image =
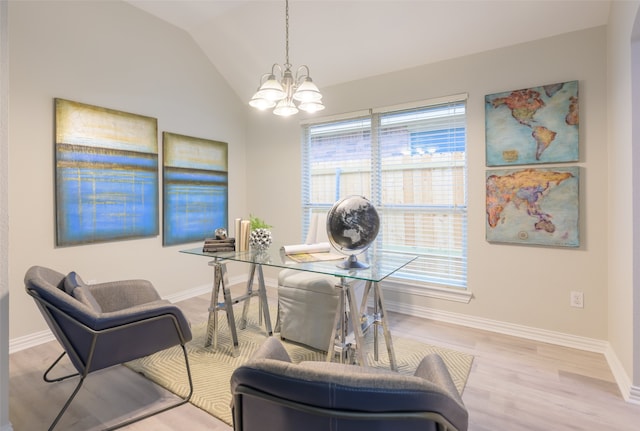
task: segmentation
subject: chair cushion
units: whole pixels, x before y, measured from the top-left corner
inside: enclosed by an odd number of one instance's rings
[[[289,287],[335,296],[339,295],[335,286],[337,282],[336,277],[314,273],[309,273],[297,270],[286,269],[279,272],[278,279],[278,285],[282,287]]]
[[[77,286],[75,289],[74,287],[72,296],[82,303],[90,308],[97,313],[102,313],[102,309],[90,291],[87,285],[83,286]]]
[[[86,286],[86,284],[78,274],[74,270],[65,276],[63,285],[65,292],[71,295],[73,294],[74,289],[80,286]]]

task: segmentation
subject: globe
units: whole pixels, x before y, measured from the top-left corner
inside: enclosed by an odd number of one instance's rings
[[[375,239],[379,231],[380,220],[377,211],[371,202],[362,196],[355,195],[345,197],[334,204],[327,216],[327,232],[330,243],[340,252],[350,256],[344,261],[337,265],[343,268],[368,268],[368,264],[357,261],[357,255],[365,251]]]

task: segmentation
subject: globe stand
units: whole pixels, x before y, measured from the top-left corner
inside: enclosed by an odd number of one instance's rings
[[[336,265],[338,267],[344,269],[366,269],[371,266],[367,263],[358,261],[357,255],[353,254]]]

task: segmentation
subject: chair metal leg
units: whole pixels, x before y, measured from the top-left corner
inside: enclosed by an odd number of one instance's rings
[[[183,351],[189,386],[189,391],[186,397],[182,398],[178,402],[151,412],[133,418],[122,422],[105,429],[104,431],[108,431],[115,430],[158,414],[182,405],[188,403],[193,393],[193,382],[186,347],[183,343],[181,347]],[[71,395],[67,400],[47,431],[52,431],[68,408],[80,389],[86,376],[85,374],[80,380]],[[45,381],[50,382],[57,382],[73,376],[79,375],[79,373],[67,376],[54,380],[49,380],[46,376],[49,372],[61,359],[65,353],[64,353],[58,357],[54,363],[45,373]]]
[[[53,383],[62,381],[72,377],[81,375],[77,372],[61,377],[53,379],[49,378],[49,374],[66,354],[64,351],[51,365],[45,372],[43,376],[43,380],[48,383]],[[68,407],[78,392],[84,381],[85,376],[82,376],[80,380],[71,395],[67,400],[62,408],[50,426],[49,431],[53,430]]]
[[[80,375],[78,372],[74,373],[61,377],[53,379],[49,379],[48,375],[52,370],[66,354],[66,352],[63,352],[53,363],[45,372],[43,376],[43,380],[48,383],[50,383],[62,381],[67,379],[71,377],[74,377]]]
[[[189,392],[185,398],[181,398],[181,400],[174,404],[164,407],[152,412],[145,414],[117,424],[106,429],[103,431],[110,431],[115,430],[158,414],[172,409],[180,406],[184,404],[188,403],[193,393],[193,385],[190,367],[189,364],[187,352],[185,345],[181,345],[185,359],[185,362],[189,385]]]
[[[48,430],[51,431],[53,430],[73,400],[84,382],[85,376],[83,376],[78,383],[71,395],[66,402],[52,423]]]

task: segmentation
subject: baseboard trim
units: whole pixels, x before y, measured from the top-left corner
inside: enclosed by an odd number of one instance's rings
[[[212,288],[212,284],[205,284],[207,285],[202,285],[169,295],[163,298],[173,303],[179,302],[185,300],[211,292]]]
[[[640,386],[633,386],[633,384],[630,388],[629,395],[629,399],[626,400],[629,402],[635,404],[640,405]]]
[[[213,283],[198,286],[170,295],[163,297],[173,303],[188,299],[205,294],[211,294]],[[235,276],[229,278],[229,286],[234,286],[238,284],[246,284],[248,279],[248,273],[243,275]],[[277,285],[277,279],[265,278],[265,286],[268,287]],[[257,289],[257,281],[254,281],[254,289]]]
[[[19,337],[9,340],[9,354],[40,345],[50,341],[53,341],[55,338],[52,332],[48,329],[36,332],[25,336]]]
[[[611,346],[609,345],[605,353],[604,353],[607,361],[610,368],[622,395],[627,402],[640,405],[640,388],[633,386],[631,381],[625,370]]]
[[[393,311],[418,317],[431,319],[468,327],[557,345],[571,348],[603,354],[611,370],[617,385],[626,402],[640,405],[640,387],[632,385],[631,380],[608,341],[595,339],[520,325],[456,313],[422,307],[387,300],[385,305],[388,311]]]
[[[600,340],[552,331],[484,318],[428,308],[392,301],[387,298],[386,303],[387,310],[459,325],[523,338],[592,352],[605,353],[609,342]]]

